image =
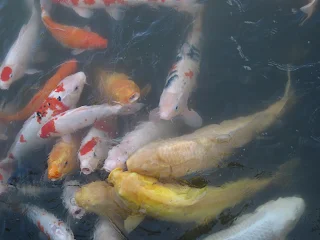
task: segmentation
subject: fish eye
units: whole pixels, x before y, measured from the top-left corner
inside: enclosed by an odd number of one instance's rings
[[[12,72],[9,76],[11,79],[13,76]]]
[[[72,205],[76,205],[76,202],[74,197],[70,199],[70,202]]]
[[[78,86],[76,86],[74,90],[76,90],[74,91],[78,90]]]
[[[96,153],[94,151],[93,156],[96,157],[97,157]]]
[[[58,99],[56,100],[61,101],[61,96],[60,96],[56,98]]]
[[[178,106],[177,107],[176,105],[175,110],[178,110]]]
[[[64,164],[64,167],[66,167],[68,163],[67,160]]]

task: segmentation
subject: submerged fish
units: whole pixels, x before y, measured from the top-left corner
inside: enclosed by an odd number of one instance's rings
[[[281,198],[267,202],[259,207],[252,213],[244,215],[237,219],[231,227],[227,229],[213,234],[203,239],[205,240],[272,240],[285,239],[287,235],[295,226],[301,217],[305,209],[305,203],[302,198],[294,197],[288,197],[286,198]]]
[[[68,76],[72,74],[76,71],[77,65],[77,61],[74,59],[67,61],[62,64],[61,65],[55,74],[47,81],[42,89],[36,94],[33,97],[25,107],[17,112],[13,114],[7,114],[0,112],[0,120],[2,120],[6,122],[10,121],[25,120],[28,118],[40,107],[43,102],[55,88],[56,88],[60,81],[61,81]]]
[[[122,73],[114,73],[108,74],[107,72],[97,68],[96,73],[96,78],[98,82],[98,86],[100,90],[102,96],[106,96],[107,102],[111,104],[114,103],[123,105],[133,103],[137,101],[140,97],[140,88],[126,75]]]
[[[18,160],[20,161],[24,157],[31,151],[42,148],[49,140],[39,138],[37,135],[38,131],[41,129],[42,125],[52,117],[69,109],[74,107],[78,101],[82,92],[85,82],[86,78],[83,72],[79,72],[75,74],[68,77],[61,81],[61,82],[57,87],[48,97],[43,103],[41,107],[25,122],[22,128],[16,137],[14,142],[8,152],[7,158],[0,162],[2,164]]]
[[[121,20],[124,16],[125,11],[128,6],[135,6],[139,5],[146,4],[152,7],[156,7],[163,6],[174,8],[179,11],[188,12],[192,14],[195,12],[195,9],[202,5],[204,1],[194,0],[186,0],[182,1],[172,0],[161,1],[139,0],[125,0],[127,1],[121,0],[51,0],[55,3],[59,3],[65,6],[73,9],[78,15],[82,17],[87,18],[91,17],[93,14],[92,9],[105,9],[108,14],[117,20]]]
[[[53,21],[46,11],[46,10],[42,9],[42,20],[47,29],[49,30],[52,35],[59,43],[68,48],[74,49],[72,53],[75,55],[81,53],[86,50],[99,49],[103,49],[107,48],[108,40],[93,32],[89,28],[83,29],[76,27],[64,25],[58,23]],[[41,0],[42,2],[48,0]]]
[[[80,219],[85,215],[85,211],[76,204],[75,198],[75,194],[80,188],[80,184],[78,181],[74,180],[66,180],[63,185],[63,191],[61,196],[63,205],[68,211],[71,216],[75,218]]]
[[[156,178],[144,176],[134,172],[124,172],[120,169],[116,169],[111,172],[108,178],[108,182],[113,184],[118,197],[121,199],[126,207],[132,210],[132,214],[139,214],[151,216],[157,219],[182,223],[185,222],[194,222],[200,224],[207,223],[213,219],[225,209],[232,207],[244,200],[249,198],[266,187],[273,183],[280,183],[291,174],[292,168],[296,166],[297,162],[293,160],[283,164],[273,176],[266,178],[255,179],[245,178],[225,184],[220,187],[207,186],[203,188],[195,188],[178,184],[162,183]]]
[[[304,20],[300,25],[303,25],[313,14],[315,12],[318,5],[318,0],[309,0],[309,3],[306,5],[300,8],[300,10],[306,14],[307,14],[307,16]]]
[[[32,74],[36,72],[35,70],[28,69],[31,61],[32,53],[32,47],[35,43],[37,38],[40,24],[40,17],[38,12],[34,5],[33,0],[25,0],[32,11],[31,16],[27,24],[23,25],[16,40],[10,48],[4,60],[1,65],[0,70],[0,88],[6,91],[10,87],[12,83],[22,78],[26,74]]]
[[[48,158],[48,179],[53,181],[60,180],[77,169],[79,169],[79,165],[77,157],[77,152],[80,144],[76,137],[69,135],[64,135],[54,146],[51,151]]]
[[[95,227],[95,230],[93,236],[93,240],[104,240],[106,239],[106,235],[108,240],[121,240],[126,238],[122,235],[122,234],[117,228],[111,221],[105,218],[100,218]]]
[[[111,147],[112,141],[111,139],[114,137],[114,123],[106,120],[96,121],[94,125],[83,139],[78,153],[78,157],[80,161],[81,172],[87,175],[95,171],[100,163],[108,156],[108,152]]]
[[[95,121],[105,119],[105,118],[119,114],[120,115],[126,115],[134,113],[142,108],[143,104],[136,103],[124,106],[118,105],[111,106],[107,104],[87,106],[82,106],[78,108],[67,111],[61,114],[56,116],[44,124],[38,133],[39,138],[45,138],[61,136],[66,134],[70,134],[76,132],[76,131],[94,124]]]
[[[190,134],[171,139],[153,142],[143,147],[134,153],[127,161],[127,167],[129,171],[135,172],[149,176],[162,177],[180,177],[195,172],[204,170],[218,166],[222,160],[229,156],[237,149],[252,141],[256,135],[263,131],[272,125],[282,113],[292,96],[291,81],[289,77],[284,96],[280,100],[270,106],[265,110],[245,117],[241,117],[231,120],[226,120],[219,124],[212,124],[202,128]]]
[[[177,134],[177,129],[180,125],[170,122],[172,121],[163,121],[163,120],[156,123],[149,121],[140,123],[132,132],[127,133],[119,144],[115,146],[108,152],[108,156],[104,164],[104,169],[109,172],[118,167],[121,168],[125,168],[125,163],[128,158],[136,151],[140,148],[149,143],[156,140],[171,137]]]
[[[150,114],[150,119],[154,120],[158,118],[166,120],[170,120],[175,117],[181,116],[187,124],[193,127],[200,127],[202,124],[202,118],[194,111],[188,109],[188,100],[191,93],[194,89],[196,85],[196,79],[199,73],[201,53],[202,20],[203,14],[203,8],[198,13],[196,17],[191,30],[177,57],[176,61],[169,72],[164,89],[161,95],[158,109],[153,110]]]
[[[48,212],[45,210],[33,205],[28,204],[24,204],[20,206],[21,210],[39,229],[42,232],[50,239],[53,240],[74,240],[74,236],[72,230],[62,221],[56,218],[53,214]]]

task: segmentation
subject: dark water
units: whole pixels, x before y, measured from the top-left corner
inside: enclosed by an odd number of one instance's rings
[[[241,213],[251,212],[259,205],[276,198],[297,195],[305,200],[307,207],[304,215],[294,230],[288,235],[289,240],[320,239],[320,176],[319,172],[320,142],[320,43],[320,12],[316,12],[311,19],[302,26],[298,26],[304,14],[291,11],[307,3],[305,1],[273,0],[212,0],[207,3],[204,25],[204,44],[200,75],[197,88],[192,97],[191,105],[203,116],[205,125],[242,115],[247,115],[264,108],[281,96],[287,79],[287,69],[291,70],[291,75],[297,95],[296,103],[286,115],[254,141],[236,152],[228,161],[230,167],[205,174],[204,179],[210,184],[218,185],[226,181],[236,180],[241,176],[253,176],[262,171],[273,171],[278,166],[293,157],[300,157],[300,165],[294,174],[290,186],[269,189],[229,210],[224,211],[217,220],[206,226],[194,229],[189,225],[182,225],[148,219],[129,235],[129,239],[195,239],[211,232],[215,232],[230,225],[234,217]],[[102,11],[96,11],[95,16],[88,20],[79,17],[68,9],[61,7],[56,8],[52,17],[66,24],[81,26],[90,25],[91,29],[108,38],[110,42],[108,49],[103,52],[95,51],[85,52],[77,57],[84,72],[90,76],[91,66],[100,65],[119,71],[124,71],[134,79],[141,87],[148,82],[152,82],[152,93],[147,100],[151,108],[156,107],[169,69],[175,56],[175,52],[185,37],[191,19],[187,15],[163,8],[156,10],[143,6],[128,10],[123,21],[116,23]],[[22,0],[0,0],[0,59],[4,59],[22,24],[27,21],[28,15]],[[76,239],[90,239],[95,221],[95,215],[89,215],[78,222],[68,217],[57,194],[48,194],[37,198],[25,199],[45,208],[70,223],[74,231]],[[3,212],[0,216],[0,239],[38,239],[38,229],[18,213]],[[70,52],[59,45],[42,26],[42,32],[35,46],[35,51],[46,51],[49,57],[47,62],[34,64],[45,73],[70,57]],[[14,100],[16,104],[22,104],[34,94],[39,86],[48,78],[40,74],[18,82],[8,91],[0,91],[0,99]],[[21,182],[40,181],[46,167],[46,150],[28,158],[41,162],[44,165],[35,169],[32,165],[19,172],[17,180]],[[89,104],[92,99],[90,85],[86,90],[88,98],[81,99],[81,104]],[[4,143],[1,147],[1,155],[5,155],[7,147]],[[13,133],[19,129],[19,123],[12,126]],[[59,182],[48,187],[60,187]],[[85,184],[93,179],[82,179]]]

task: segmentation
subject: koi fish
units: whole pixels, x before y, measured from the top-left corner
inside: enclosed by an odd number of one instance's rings
[[[31,16],[27,24],[23,25],[16,40],[10,48],[4,60],[1,65],[0,70],[0,88],[4,90],[9,89],[12,83],[22,78],[26,74],[33,74],[39,71],[32,69],[27,69],[31,60],[32,54],[32,47],[35,43],[37,38],[40,24],[40,17],[38,12],[34,5],[33,0],[26,0],[28,4],[32,10]]]
[[[93,240],[104,240],[108,235],[108,239],[111,240],[124,240],[125,238],[122,234],[113,223],[109,220],[105,218],[100,218],[95,226],[95,230],[93,236]]]
[[[37,226],[41,232],[43,232],[49,239],[54,240],[75,240],[72,230],[62,221],[57,218],[51,213],[50,213],[45,210],[33,205],[29,204],[24,204],[22,205],[21,206],[21,210],[29,219],[29,220]]]
[[[100,163],[108,156],[108,152],[111,147],[111,143],[112,143],[111,139],[115,136],[113,124],[109,121],[104,120],[100,121],[96,121],[87,134],[83,139],[78,153],[78,157],[80,161],[81,172],[87,175],[95,171]]]
[[[318,0],[309,0],[310,2],[306,5],[300,8],[300,10],[306,14],[307,14],[307,16],[304,20],[300,25],[302,25],[312,16],[316,9],[318,5]]]
[[[160,121],[156,123],[148,121],[140,124],[131,132],[127,133],[119,144],[115,146],[109,151],[107,159],[106,158],[103,169],[109,172],[116,168],[125,168],[125,163],[128,158],[136,151],[147,144],[153,141],[160,139],[165,139],[173,136],[177,134],[177,129],[179,125],[171,122],[172,121]]]
[[[0,120],[2,120],[6,122],[13,121],[21,120],[25,120],[31,116],[41,105],[43,102],[55,88],[56,88],[60,81],[76,71],[77,65],[77,60],[73,59],[63,63],[55,74],[55,75],[50,78],[46,83],[42,89],[36,94],[33,97],[25,107],[19,111],[15,113],[10,115],[2,113],[0,113]]]
[[[134,81],[130,80],[128,76],[124,74],[120,73],[114,73],[108,74],[107,72],[97,68],[96,73],[96,78],[98,82],[98,86],[102,95],[107,97],[107,102],[111,104],[114,103],[123,105],[133,103],[137,101],[140,97],[140,88],[136,85]]]
[[[161,1],[153,0],[152,1],[148,0],[51,0],[55,3],[59,3],[64,6],[68,7],[72,9],[80,16],[86,18],[90,18],[93,14],[92,10],[97,9],[105,9],[108,14],[116,20],[120,20],[123,19],[125,10],[129,6],[136,6],[146,4],[152,7],[156,8],[161,6],[174,8],[178,11],[187,12],[193,14],[198,7],[202,5],[204,1],[194,0],[186,0],[182,1],[172,0]]]
[[[250,198],[267,187],[273,184],[278,184],[285,181],[283,180],[292,175],[292,167],[296,167],[297,161],[291,160],[280,166],[278,170],[271,177],[259,178],[245,178],[224,184],[220,187],[207,186],[202,188],[191,187],[184,185],[169,183],[162,183],[156,178],[144,176],[134,172],[126,171],[125,172],[121,169],[116,169],[111,172],[107,181],[113,185],[118,197],[122,200],[122,205],[131,210],[131,215],[147,215],[160,220],[182,223],[189,223],[206,224],[227,208],[233,207],[246,199]]]
[[[55,117],[51,119],[43,125],[38,133],[39,138],[43,138],[56,137],[76,132],[76,131],[94,124],[95,121],[104,119],[110,116],[117,115],[126,115],[134,113],[142,108],[144,104],[138,103],[133,104],[124,106],[118,105],[111,106],[107,104],[100,105],[84,106],[64,112],[64,113],[56,115]]]
[[[90,31],[90,29],[87,30],[76,27],[64,25],[58,23],[53,21],[46,11],[42,8],[42,20],[44,24],[49,31],[56,40],[65,47],[73,49],[72,54],[76,55],[81,53],[86,50],[99,49],[103,49],[107,48],[108,40],[102,37],[96,33]]]
[[[49,155],[48,162],[48,178],[52,181],[60,180],[80,167],[77,160],[77,152],[79,145],[80,145],[75,137],[68,135],[64,135],[54,146],[51,151]]]
[[[75,194],[80,188],[80,184],[78,181],[74,180],[69,180],[71,181],[65,181],[63,185],[63,190],[61,198],[62,198],[62,202],[64,206],[68,211],[71,216],[77,219],[81,219],[85,214],[85,210],[81,208],[76,204],[75,199]]]
[[[230,228],[221,231],[204,238],[204,240],[266,240],[285,239],[288,234],[295,226],[303,214],[305,207],[305,203],[302,198],[294,197],[289,197],[285,198],[280,198],[268,202],[260,206],[252,213],[246,214],[237,219]]]
[[[31,151],[38,149],[48,143],[48,139],[42,139],[37,136],[37,132],[41,129],[42,125],[52,117],[69,109],[74,108],[79,99],[83,89],[85,83],[86,77],[83,72],[79,72],[65,78],[56,88],[48,97],[43,103],[41,107],[25,122],[22,128],[16,137],[14,142],[9,150],[6,158],[2,161],[0,163],[4,163],[18,160],[20,161],[27,154]]]
[[[274,123],[284,112],[285,108],[293,97],[290,76],[285,89],[284,97],[264,110],[248,116],[240,117],[230,120],[226,120],[219,124],[212,124],[199,129],[192,133],[171,139],[156,141],[143,147],[130,156],[127,162],[127,167],[129,171],[135,172],[149,176],[162,177],[179,177],[196,172],[216,167],[227,157],[231,155],[235,150],[254,140],[256,135],[264,131]]]
[[[198,14],[194,21],[192,29],[188,36],[186,41],[180,50],[175,63],[169,72],[164,89],[160,97],[159,108],[150,112],[150,120],[157,120],[160,116],[160,119],[169,120],[177,116],[182,116],[187,125],[197,128],[202,125],[202,118],[194,111],[188,109],[188,99],[196,84],[196,79],[199,73],[200,59],[201,56],[200,47],[202,31],[202,17],[203,8]]]

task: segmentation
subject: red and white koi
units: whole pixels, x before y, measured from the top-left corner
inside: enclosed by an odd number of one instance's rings
[[[103,160],[108,156],[108,152],[111,147],[112,139],[115,135],[113,126],[105,120],[100,121],[96,121],[89,131],[87,135],[83,139],[78,153],[78,157],[80,161],[81,172],[87,175],[95,171],[98,166],[101,162]]]
[[[112,148],[109,152],[103,168],[108,172],[110,172],[116,168],[120,168],[124,169],[126,161],[133,153],[145,145],[151,142],[156,140],[163,139],[177,135],[177,129],[178,125],[173,122],[169,121],[164,121],[162,120],[155,123],[151,121],[143,122],[137,126],[134,130],[130,132],[125,135],[120,143]]]
[[[64,112],[70,108],[74,108],[78,101],[82,92],[84,85],[86,82],[86,77],[83,72],[79,72],[70,76],[69,76],[62,80],[55,90],[51,92],[47,99],[43,102],[42,106],[25,122],[8,152],[7,158],[0,162],[0,166],[2,163],[20,160],[28,153],[33,150],[40,148],[45,145],[49,141],[46,139],[42,139],[37,136],[38,132],[46,121],[60,113]]]
[[[90,18],[93,14],[92,10],[97,9],[105,9],[108,14],[112,17],[117,20],[121,20],[127,7],[136,6],[146,4],[152,7],[157,7],[161,6],[170,7],[175,9],[179,11],[186,12],[194,14],[197,8],[204,5],[197,0],[186,0],[182,1],[172,0],[51,0],[55,3],[60,3],[60,4],[73,9],[78,15],[85,18]]]
[[[202,30],[202,25],[203,9],[201,9],[195,18],[192,29],[187,38],[178,55],[175,63],[172,67],[167,78],[159,103],[159,109],[153,110],[150,114],[150,119],[153,120],[159,118],[166,120],[170,120],[177,116],[182,116],[185,122],[189,125],[196,128],[202,126],[202,118],[194,111],[188,109],[188,100],[191,93],[194,89],[196,85],[196,79],[199,73],[201,51],[200,53]]]
[[[51,213],[50,213],[45,210],[33,205],[29,204],[24,204],[20,206],[21,210],[29,219],[31,221],[38,227],[40,231],[44,233],[49,239],[54,240],[75,240],[74,235],[72,231],[66,224]]]
[[[94,124],[95,121],[104,119],[111,116],[116,115],[128,115],[134,113],[142,108],[144,104],[138,103],[127,105],[115,105],[111,106],[107,104],[87,106],[82,106],[78,108],[67,111],[57,115],[51,119],[43,125],[37,135],[41,138],[57,137],[73,133],[79,130]]]
[[[18,37],[9,50],[4,60],[1,65],[0,70],[0,88],[6,91],[10,87],[12,83],[22,78],[26,74],[32,74],[38,71],[34,70],[27,70],[32,56],[32,47],[35,43],[37,38],[40,24],[40,17],[39,13],[35,7],[32,0],[26,0],[28,4],[32,10],[31,16],[27,24],[23,25],[19,33]]]
[[[93,236],[93,240],[105,240],[107,235],[107,239],[110,240],[121,240],[126,239],[123,235],[111,221],[105,218],[100,218],[97,223],[95,227],[95,230]]]
[[[75,199],[75,194],[80,188],[80,184],[78,181],[74,180],[66,181],[68,180],[66,180],[63,185],[63,190],[61,198],[62,198],[62,202],[64,206],[68,211],[71,216],[77,219],[81,219],[85,214],[85,210],[81,208],[76,204]]]

